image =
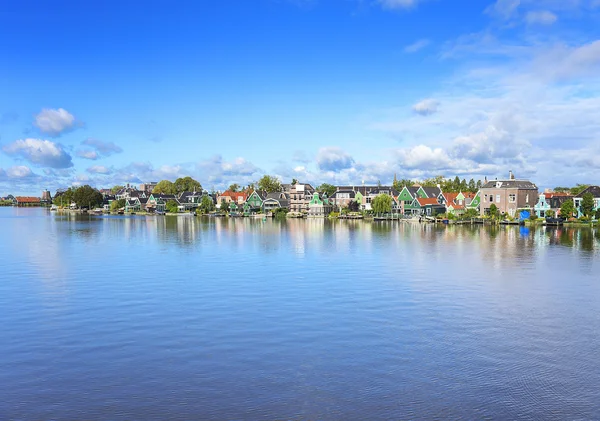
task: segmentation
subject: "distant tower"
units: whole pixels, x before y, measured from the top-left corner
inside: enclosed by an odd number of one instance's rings
[[[397,183],[397,177],[396,173],[394,174],[393,185],[395,186]]]

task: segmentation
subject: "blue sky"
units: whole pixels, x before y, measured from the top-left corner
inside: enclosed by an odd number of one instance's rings
[[[281,0],[116,1],[84,2],[76,0],[47,2],[24,0],[0,3],[0,193],[40,194],[41,189],[87,184],[99,187],[192,175],[208,189],[252,182],[266,174],[313,183],[390,183],[395,173],[402,179],[440,175],[476,178],[505,176],[509,169],[546,187],[581,182],[600,183],[600,0],[502,0],[492,1],[410,0]]]

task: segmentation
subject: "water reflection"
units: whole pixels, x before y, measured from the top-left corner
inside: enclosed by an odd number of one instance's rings
[[[354,241],[393,241],[399,238],[418,238],[424,241],[454,242],[457,246],[466,241],[480,240],[481,255],[496,254],[501,259],[524,259],[531,255],[532,249],[553,246],[563,246],[585,252],[597,252],[600,248],[600,238],[597,228],[533,227],[462,225],[458,226],[410,223],[354,221],[330,221],[325,219],[293,220],[266,220],[247,218],[216,218],[185,216],[100,216],[73,214],[57,214],[53,219],[56,229],[65,231],[87,242],[97,240],[98,235],[121,236],[129,240],[156,240],[161,243],[174,244],[184,247],[194,247],[209,237],[217,242],[233,242],[241,247],[260,236],[259,242],[266,252],[282,245],[280,236],[285,231],[294,250],[301,257],[317,238],[321,240],[334,236],[333,241],[327,245],[343,249]],[[27,211],[19,210],[14,217],[22,218],[28,215]]]

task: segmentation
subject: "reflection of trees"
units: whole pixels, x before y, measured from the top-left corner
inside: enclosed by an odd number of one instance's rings
[[[591,252],[600,248],[600,237],[597,229],[585,228],[548,227],[546,229],[546,237],[550,245],[559,245],[565,247],[580,249],[581,250]]]

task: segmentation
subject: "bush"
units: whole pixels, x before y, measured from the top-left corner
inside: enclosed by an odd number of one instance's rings
[[[336,219],[338,218],[340,214],[337,212],[330,212],[329,216],[327,216],[331,219]]]
[[[532,213],[529,218],[530,221],[536,221],[538,218],[536,214],[534,213]]]
[[[549,210],[545,212],[545,217],[552,218],[556,217],[555,216],[555,212],[553,210]]]

